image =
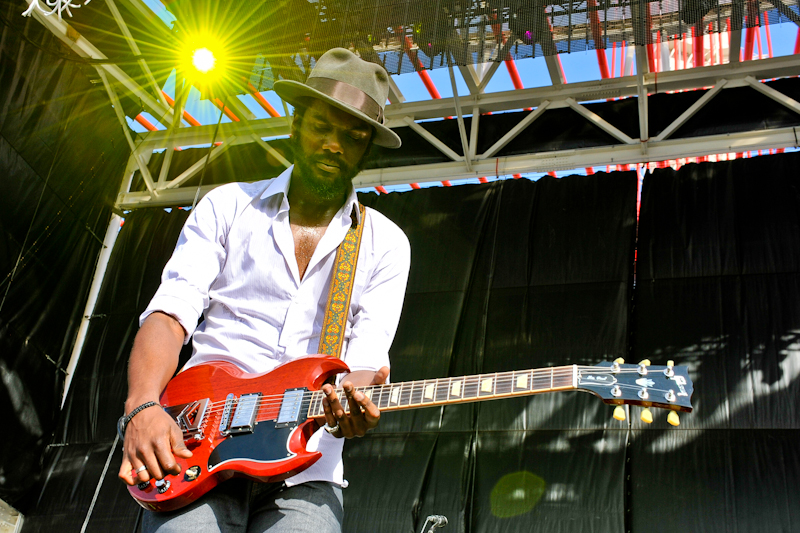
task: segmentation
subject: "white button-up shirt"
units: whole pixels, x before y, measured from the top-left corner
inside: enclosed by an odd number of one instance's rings
[[[295,256],[294,241],[289,221],[288,193],[292,166],[275,179],[252,183],[233,183],[219,187],[208,193],[190,215],[181,233],[175,250],[163,272],[161,285],[140,319],[140,325],[151,312],[162,311],[176,318],[186,332],[185,343],[193,336],[193,355],[184,369],[208,361],[230,361],[246,372],[266,372],[295,357],[317,353],[336,250],[351,225],[351,213],[358,213],[356,192],[351,189],[348,199],[330,223],[316,248],[301,281]],[[410,265],[410,246],[402,230],[380,213],[368,208],[362,221],[364,226],[342,355],[351,370],[376,370],[389,364],[388,352],[398,324]],[[335,439],[320,429],[309,442],[309,449],[318,449],[324,456],[308,469],[287,481],[290,485],[313,479],[343,483],[341,453],[344,439]]]

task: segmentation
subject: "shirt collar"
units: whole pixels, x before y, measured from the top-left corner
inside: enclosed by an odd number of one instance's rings
[[[272,179],[262,194],[260,199],[265,199],[282,193],[283,197],[279,212],[289,209],[288,200],[288,195],[290,180],[294,165],[291,165],[276,178]],[[355,215],[357,224],[361,224],[361,213],[359,207],[359,203],[355,189],[351,183],[349,187],[349,193],[344,205],[337,215],[342,217],[349,216],[353,212]]]

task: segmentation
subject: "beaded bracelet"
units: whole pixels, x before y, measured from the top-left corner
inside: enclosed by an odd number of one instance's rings
[[[128,416],[124,415],[118,419],[117,426],[117,431],[120,439],[124,441],[124,434],[127,426],[133,417],[140,412],[145,409],[154,406],[159,405],[153,401],[149,401],[139,406],[129,413]]]

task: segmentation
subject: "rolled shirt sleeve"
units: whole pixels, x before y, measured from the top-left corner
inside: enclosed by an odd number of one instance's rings
[[[185,331],[184,344],[188,343],[197,325],[199,318],[209,303],[209,288],[221,271],[226,256],[225,243],[230,221],[225,215],[236,211],[226,204],[234,199],[224,191],[225,187],[221,187],[211,192],[200,201],[187,220],[181,232],[172,256],[163,270],[160,286],[139,320],[140,326],[149,315],[157,311],[165,312],[177,319]]]

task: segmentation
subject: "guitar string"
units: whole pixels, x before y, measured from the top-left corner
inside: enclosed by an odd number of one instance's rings
[[[423,393],[424,389],[431,385],[437,387],[447,381],[449,389],[455,383],[461,382],[463,387],[472,387],[479,386],[481,382],[490,378],[494,379],[494,390],[497,391],[497,385],[509,385],[519,378],[529,376],[533,380],[527,389],[505,392],[495,392],[481,396],[479,390],[477,396],[466,398],[462,395],[459,399],[492,399],[488,396],[519,395],[545,393],[555,386],[535,390],[533,381],[537,379],[544,380],[567,377],[572,377],[574,371],[572,367],[557,367],[553,370],[541,369],[522,371],[513,371],[490,374],[421,380],[392,384],[356,387],[355,390],[363,392],[372,389],[374,397],[377,390],[382,395],[388,390],[390,395],[399,390],[397,403],[394,407],[409,407],[415,405],[424,406],[437,403],[436,397],[426,403],[421,396],[419,404],[411,401],[413,396]],[[282,404],[285,394],[261,396],[255,403],[254,410],[277,408]],[[204,413],[206,419],[225,410],[228,400],[221,400],[209,404]],[[617,372],[612,372],[610,367],[606,370],[588,366],[578,368],[592,371],[597,374],[625,374],[638,373],[638,368],[621,369]],[[308,412],[312,403],[321,401],[322,391],[306,391],[299,400],[301,404],[308,403]],[[642,387],[617,383],[623,389],[641,389]],[[669,390],[649,387],[648,390],[656,392],[665,392]],[[449,391],[448,396],[438,402],[451,402]],[[230,404],[231,408],[239,404],[237,399]],[[335,389],[338,394],[342,394],[342,389]],[[401,397],[409,403],[400,403]],[[387,404],[384,409],[393,407]],[[350,405],[345,403],[347,411]]]
[[[432,385],[438,385],[444,382],[448,382],[448,386],[461,381],[462,387],[479,385],[481,381],[485,380],[489,374],[469,376],[461,376],[450,378],[439,378],[428,380],[421,380],[391,384],[356,387],[355,390],[363,392],[369,389],[384,391],[388,390],[392,391],[400,386],[401,394],[410,393],[416,386],[423,385],[419,392],[426,387]],[[495,377],[496,382],[505,385],[510,381],[529,375],[530,371],[517,371],[505,373],[498,373]],[[271,404],[276,405],[283,402],[285,393],[260,397],[256,404],[261,408]],[[224,409],[229,400],[221,400],[210,404],[213,407],[205,409],[208,414]],[[560,369],[552,373],[552,378],[571,377],[573,373],[571,369]],[[525,390],[519,390],[501,394],[511,394],[538,391],[545,392],[550,388],[535,389],[531,387]],[[551,377],[551,372],[547,370],[538,370],[534,372],[542,372],[540,376],[531,375],[531,377],[547,380]],[[314,395],[320,395],[322,391],[305,391],[303,398],[314,399]],[[634,369],[627,369],[614,374],[639,372]],[[656,389],[651,386],[647,389],[663,392],[668,389]],[[622,387],[639,388],[632,385],[618,384]],[[335,389],[338,394],[342,394],[342,389]],[[231,405],[238,405],[238,398]],[[593,370],[595,367],[586,367]],[[601,372],[610,374],[611,372]]]
[[[482,374],[484,375],[462,376],[458,376],[450,378],[436,378],[428,380],[420,380],[391,384],[355,387],[355,390],[363,392],[368,389],[376,390],[385,388],[390,389],[406,386],[410,390],[413,386],[433,381],[437,382],[450,381],[451,384],[457,381],[462,381],[464,387],[469,381],[477,384],[492,374]],[[572,368],[557,367],[556,371],[551,373],[550,369],[539,369],[532,371],[512,371],[494,374],[496,379],[504,379],[511,378],[512,381],[526,375],[530,375],[535,379],[537,378],[549,380],[552,373],[553,377],[561,377],[572,376],[573,372]],[[268,402],[274,401],[279,403],[283,401],[285,393],[270,395],[260,397],[257,403],[263,406]],[[211,411],[225,408],[228,400],[221,400],[219,401],[210,403]],[[304,394],[312,396],[316,393],[322,393],[318,390],[316,391],[308,391]],[[342,389],[335,389],[338,395],[342,394]],[[542,374],[541,376],[532,375],[538,372]],[[237,398],[234,403],[239,403]],[[207,407],[206,412],[210,412]]]

